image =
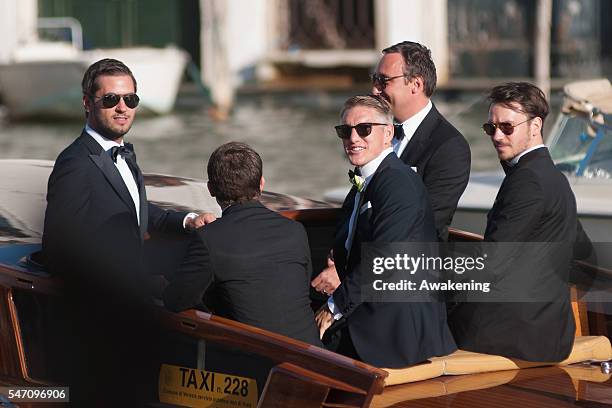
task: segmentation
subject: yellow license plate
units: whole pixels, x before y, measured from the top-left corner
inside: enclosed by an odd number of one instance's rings
[[[159,377],[159,402],[190,407],[204,407],[219,408],[223,407],[256,408],[258,397],[257,385],[254,379],[195,369],[165,364],[162,364]]]

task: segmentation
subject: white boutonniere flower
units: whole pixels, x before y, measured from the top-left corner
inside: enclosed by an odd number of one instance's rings
[[[356,174],[353,170],[349,170],[348,174],[351,184],[352,184],[356,187],[359,192],[363,191],[365,187],[365,178],[361,176]]]

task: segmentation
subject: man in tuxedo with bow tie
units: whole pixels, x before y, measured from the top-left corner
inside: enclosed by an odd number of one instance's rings
[[[91,65],[85,73],[82,84],[83,102],[87,121],[82,134],[59,155],[49,180],[43,239],[43,252],[46,266],[53,273],[63,274],[76,268],[82,274],[93,269],[104,270],[101,276],[90,273],[92,279],[103,285],[117,286],[119,282],[141,286],[142,250],[145,234],[150,230],[159,230],[180,232],[193,227],[195,215],[163,210],[147,201],[143,177],[137,164],[133,146],[123,140],[135,120],[139,99],[136,93],[136,80],[127,66],[117,60],[103,59]]]
[[[392,143],[394,151],[401,160],[414,169],[422,179],[430,198],[439,241],[446,241],[448,237],[448,229],[460,198],[467,185],[470,172],[471,155],[469,145],[461,133],[440,114],[431,100],[437,82],[436,69],[429,49],[416,42],[405,41],[383,49],[383,54],[372,77],[373,86],[372,93],[383,97],[391,104],[396,125],[395,137]]]
[[[578,241],[590,248],[590,243],[577,219],[576,201],[567,179],[555,166],[542,137],[544,121],[550,109],[542,91],[534,85],[523,82],[511,82],[492,88],[488,97],[490,103],[488,120],[482,128],[490,138],[506,175],[501,185],[494,204],[487,216],[487,224],[484,238],[485,242],[514,242],[517,249],[508,255],[509,259],[495,260],[500,264],[517,263],[515,252],[526,253],[520,249],[528,243],[566,243],[567,245],[549,255],[541,255],[535,259],[526,272],[522,273],[515,268],[505,269],[500,287],[531,295],[530,302],[467,302],[458,304],[450,313],[449,320],[455,340],[461,349],[525,360],[553,362],[565,359],[572,349],[575,326],[570,299],[568,280],[573,244]],[[588,255],[575,253],[580,257]]]
[[[343,141],[345,153],[359,175],[345,201],[333,251],[334,261],[342,281],[324,306],[317,313],[316,318],[321,338],[335,321],[332,331],[340,331],[338,352],[374,365],[384,367],[403,367],[421,362],[433,356],[445,355],[453,352],[456,348],[446,322],[445,304],[436,302],[361,302],[361,243],[429,242],[437,240],[433,216],[425,188],[420,178],[393,153],[392,145],[393,131],[391,108],[383,98],[376,96],[355,96],[346,101],[341,114],[343,124],[336,127],[337,134]]]
[[[133,123],[139,102],[136,80],[129,68],[119,61],[111,59],[103,59],[91,65],[84,74],[82,88],[86,120],[85,128],[79,137],[58,156],[48,182],[47,203],[42,243],[45,267],[50,273],[64,277],[71,326],[78,328],[71,338],[81,350],[75,357],[71,381],[80,385],[83,378],[98,373],[96,380],[101,382],[110,380],[101,372],[111,368],[109,363],[132,354],[138,359],[135,349],[142,348],[142,342],[130,339],[130,333],[140,340],[137,330],[128,329],[138,318],[130,322],[121,318],[139,310],[135,305],[146,299],[149,285],[143,266],[143,243],[147,231],[154,230],[181,232],[194,225],[194,215],[163,210],[147,201],[143,176],[137,164],[132,145],[123,141]],[[75,396],[84,388],[76,387]],[[130,366],[136,366],[139,362],[131,362]],[[96,362],[86,363],[91,358]]]
[[[372,77],[373,86],[372,93],[381,96],[390,103],[396,124],[392,146],[395,153],[402,161],[416,171],[424,183],[431,203],[438,240],[448,241],[448,229],[460,198],[468,183],[470,171],[471,156],[469,145],[461,133],[440,114],[431,100],[437,82],[436,69],[429,49],[415,42],[405,41],[383,49],[383,55]],[[328,261],[328,266],[310,283],[319,293],[324,289],[330,294],[340,282],[332,261]]]

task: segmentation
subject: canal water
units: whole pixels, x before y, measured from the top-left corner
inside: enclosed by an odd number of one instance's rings
[[[267,182],[266,190],[322,200],[324,191],[348,184],[347,171],[351,166],[344,156],[340,141],[335,134],[333,126],[339,123],[338,112],[345,99],[354,93],[304,92],[239,95],[233,112],[227,121],[221,122],[211,119],[208,114],[209,106],[201,96],[184,91],[179,97],[175,112],[163,117],[137,117],[126,139],[134,144],[140,165],[144,172],[176,175],[197,178],[205,178],[205,166],[212,151],[221,144],[230,141],[246,142],[261,154],[264,164],[264,176]],[[81,133],[83,122],[78,120],[69,122],[11,122],[6,119],[0,120],[0,158],[30,158],[54,160],[62,149]],[[472,171],[495,169],[498,165],[494,151],[480,127],[486,119],[487,107],[479,94],[469,93],[451,96],[438,92],[433,98],[438,108],[467,138],[472,150]],[[547,124],[549,129],[552,124],[552,117]],[[356,94],[367,90],[356,90]]]

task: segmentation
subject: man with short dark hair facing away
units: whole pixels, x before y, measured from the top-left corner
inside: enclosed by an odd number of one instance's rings
[[[309,279],[311,275],[310,251],[306,232],[302,225],[264,207],[259,200],[265,182],[262,171],[262,160],[254,150],[244,143],[230,142],[219,147],[212,154],[208,163],[208,190],[222,208],[222,217],[197,231],[197,237],[191,244],[179,270],[165,291],[163,297],[166,307],[174,312],[196,307],[209,309],[215,314],[313,344],[320,345],[309,298]]]

